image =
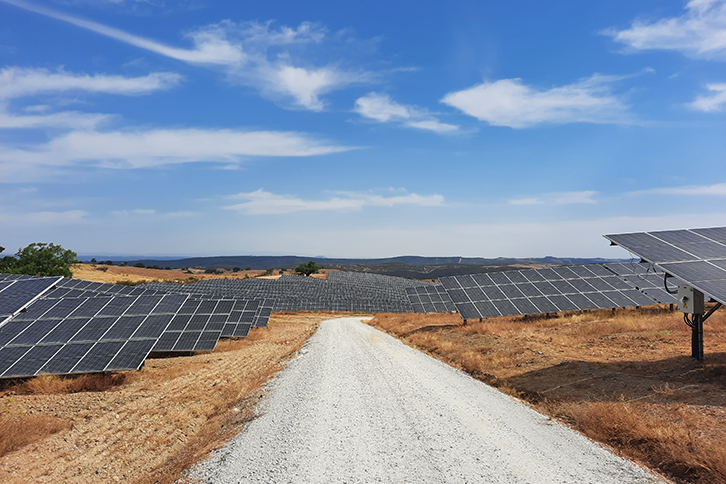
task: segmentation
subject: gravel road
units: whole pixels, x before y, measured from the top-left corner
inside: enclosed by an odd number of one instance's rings
[[[269,385],[271,390],[261,403],[259,416],[228,445],[192,471],[193,477],[212,483],[370,483],[583,483],[612,484],[662,482],[656,476],[612,454],[577,433],[554,422],[517,401],[361,322],[361,318],[343,318],[325,321],[289,366]]]

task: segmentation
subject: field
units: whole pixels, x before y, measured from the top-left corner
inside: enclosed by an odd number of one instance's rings
[[[191,269],[189,273],[177,270],[152,269],[129,266],[94,264],[77,264],[71,267],[74,278],[90,281],[108,283],[125,283],[136,284],[154,281],[171,282],[193,282],[199,280],[224,278],[229,279],[241,279],[258,277],[269,278],[279,278],[279,271],[269,276],[264,276],[265,270],[244,270],[237,272],[226,271],[221,274],[208,274],[198,269]],[[313,277],[325,277],[327,271],[323,270],[320,274],[313,275]],[[294,271],[287,270],[284,274],[294,274]]]
[[[0,392],[0,483],[50,482],[175,482],[186,468],[223,443],[253,417],[255,405],[263,393],[262,385],[284,365],[314,331],[320,321],[331,318],[329,313],[274,314],[267,329],[255,329],[245,339],[220,341],[215,351],[188,357],[148,359],[141,371],[71,377],[42,376],[23,382],[4,382]]]
[[[459,315],[416,315],[380,314],[368,323],[509,394],[521,398],[536,409],[579,430],[594,440],[604,443],[621,455],[642,463],[677,482],[726,484],[726,311],[719,310],[705,322],[705,362],[699,363],[690,357],[690,329],[683,323],[682,314],[656,307],[613,311],[601,310],[549,319],[500,318],[463,325]]]

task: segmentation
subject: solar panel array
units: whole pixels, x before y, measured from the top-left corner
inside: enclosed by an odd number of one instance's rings
[[[65,374],[135,369],[139,368],[175,313],[188,297],[178,295],[162,295],[158,296],[117,296],[89,298],[38,299],[0,327],[0,378],[33,376],[40,373]]]
[[[213,350],[220,337],[245,337],[255,324],[265,328],[272,311],[269,303],[259,300],[224,299],[163,292],[139,286],[133,287],[69,279],[0,274],[0,368],[0,378],[25,377],[42,373],[65,374],[138,369],[150,352],[204,351]]]
[[[414,312],[417,313],[442,313],[455,312],[457,309],[443,285],[439,284],[433,284],[414,287],[407,287],[406,290]]]
[[[726,227],[707,228],[633,233],[606,235],[605,237],[613,243],[622,247],[657,266],[664,271],[683,280],[705,294],[726,305]]]
[[[149,289],[190,294],[212,297],[223,297],[247,299],[264,299],[267,304],[271,304],[274,311],[328,311],[339,312],[343,311],[372,313],[389,312],[403,313],[414,311],[405,288],[431,285],[431,283],[369,273],[329,272],[328,279],[286,275],[276,279],[210,279],[183,285],[164,283],[150,283],[145,286]]]
[[[535,314],[605,308],[650,305],[657,302],[603,266],[596,264],[589,265],[560,266],[552,268],[497,272],[441,278],[441,282],[463,319],[474,319],[505,316]]]

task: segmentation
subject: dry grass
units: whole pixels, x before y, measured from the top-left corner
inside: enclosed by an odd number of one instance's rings
[[[690,329],[683,323],[681,314],[668,311],[666,307],[591,311],[552,318],[506,317],[465,324],[455,315],[378,315],[369,323],[507,393],[525,400],[539,410],[564,421],[596,440],[611,446],[622,455],[641,462],[679,482],[700,483],[726,483],[726,311],[718,310],[705,324],[705,364],[690,359]]]
[[[61,431],[71,428],[71,423],[58,418],[47,416],[6,416],[0,418],[0,457]]]
[[[171,483],[181,478],[185,469],[206,457],[210,451],[222,445],[255,416],[255,407],[263,392],[261,388],[306,341],[320,322],[332,316],[320,312],[296,315],[272,315],[268,328],[253,330],[248,338],[221,342],[215,351],[187,357],[148,359],[143,370],[87,378],[83,376],[70,378],[38,377],[0,390],[0,408],[13,418],[54,419],[64,425],[55,434],[43,436],[31,443],[22,443],[0,459],[0,483],[49,482],[113,482],[118,481]],[[18,437],[23,427],[14,426],[3,432]]]
[[[10,387],[9,390],[18,395],[65,394],[83,392],[100,392],[107,391],[124,384],[134,381],[136,374],[129,372],[123,373],[97,374],[88,374],[73,376],[41,375]]]

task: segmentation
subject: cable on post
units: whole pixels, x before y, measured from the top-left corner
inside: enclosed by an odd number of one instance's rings
[[[668,289],[667,283],[667,279],[670,278],[674,277],[673,276],[667,273],[664,273],[664,287],[667,293],[668,292],[670,294],[676,294],[679,292],[676,290],[670,291],[672,290]]]

